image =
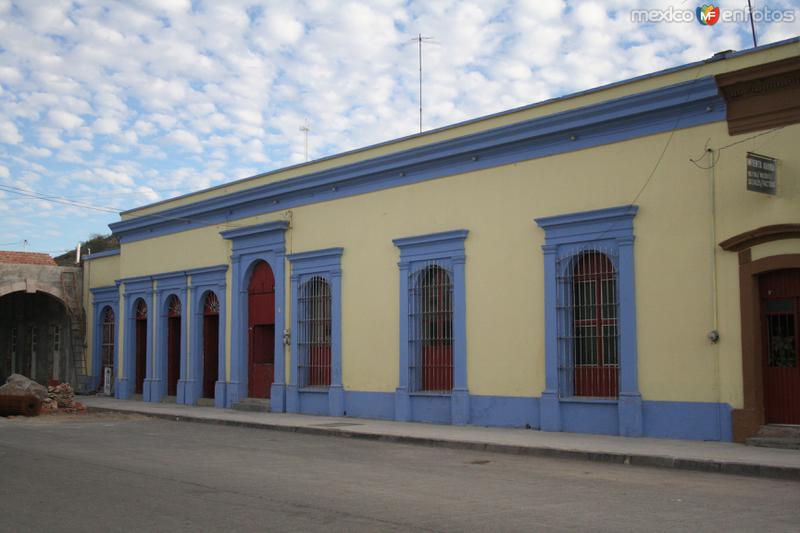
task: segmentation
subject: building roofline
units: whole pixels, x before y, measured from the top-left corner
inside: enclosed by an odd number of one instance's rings
[[[740,51],[728,51],[716,53],[709,58],[637,76],[576,92],[474,118],[444,126],[428,131],[405,136],[330,155],[311,161],[283,167],[166,199],[140,206],[121,212],[121,216],[134,214],[139,211],[152,208],[201,194],[248,182],[315,165],[325,162],[420,138],[437,134],[481,122],[554,104],[560,102],[597,93],[625,85],[694,68],[709,63],[748,55],[766,50],[800,42],[800,36]]]

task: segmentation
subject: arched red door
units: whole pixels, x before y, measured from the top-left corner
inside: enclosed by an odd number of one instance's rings
[[[800,343],[796,337],[800,328],[800,269],[788,269],[766,273],[760,277],[761,314],[763,357],[764,401],[766,422],[777,424],[800,424]]]
[[[146,370],[147,322],[147,306],[143,299],[139,299],[136,304],[135,319],[136,324],[135,343],[135,394],[142,394]]]
[[[167,322],[167,395],[172,396],[177,396],[177,387],[180,374],[181,331],[181,302],[177,296],[173,295],[168,299]]]
[[[203,336],[203,398],[214,398],[215,390],[215,384],[218,379],[218,357],[219,335],[219,302],[217,297],[213,292],[209,292],[206,296],[204,301]]]
[[[268,264],[262,261],[255,266],[250,281],[248,295],[249,364],[248,377],[248,396],[256,398],[270,398],[270,389],[274,379],[275,311],[275,282],[272,270]]]

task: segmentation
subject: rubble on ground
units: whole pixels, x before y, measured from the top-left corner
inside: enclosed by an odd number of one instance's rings
[[[0,387],[0,395],[17,396],[23,396],[31,394],[35,396],[42,401],[48,399],[48,389],[42,385],[20,374],[14,374],[10,375],[7,379],[5,384]]]
[[[84,405],[75,401],[75,397],[74,392],[70,384],[66,383],[61,383],[57,385],[48,387],[49,399],[42,403],[42,411],[51,413],[57,411],[71,413],[87,410]]]
[[[74,391],[69,383],[59,383],[46,387],[20,374],[12,374],[7,380],[6,384],[0,387],[0,397],[34,397],[36,401],[26,403],[24,411],[14,408],[2,416],[13,416],[17,414],[25,414],[25,416],[35,416],[41,412],[45,414],[82,412],[86,410],[84,405],[75,401]],[[9,405],[16,406],[15,399],[6,401]]]

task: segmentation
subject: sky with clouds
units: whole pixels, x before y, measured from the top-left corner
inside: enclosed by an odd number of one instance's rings
[[[106,233],[118,211],[305,161],[303,125],[308,119],[310,159],[418,133],[418,53],[412,38],[420,33],[434,39],[424,47],[424,129],[430,129],[705,58],[725,49],[741,50],[753,46],[748,23],[721,22],[709,27],[695,22],[637,24],[631,20],[631,9],[676,9],[694,11],[699,2],[681,1],[448,0],[300,1],[144,0],[132,1],[0,0],[0,249],[61,253],[93,233]],[[796,0],[754,1],[755,8],[790,9],[796,20],[757,24],[760,45],[800,35],[800,2]],[[724,11],[746,7],[747,0],[717,3]],[[56,200],[30,198],[19,191]]]

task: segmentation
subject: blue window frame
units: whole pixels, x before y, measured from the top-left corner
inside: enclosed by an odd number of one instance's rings
[[[641,397],[638,386],[634,264],[633,245],[634,241],[633,220],[638,210],[634,204],[618,207],[540,218],[535,222],[545,230],[544,259],[545,294],[545,388],[540,403],[541,429],[559,432],[571,423],[562,418],[561,402],[575,403],[569,410],[570,416],[591,416],[592,403],[617,403],[619,434],[639,437],[642,433]]]
[[[105,354],[107,362],[109,355],[112,368],[112,380],[117,376],[119,351],[118,343],[119,307],[119,288],[115,286],[90,289],[93,297],[93,353],[91,371],[91,389],[96,389],[101,385],[103,368],[103,360]],[[103,323],[108,310],[114,318],[113,330],[106,332],[112,336],[112,345],[104,344],[104,339],[108,337],[102,334],[110,327]],[[112,388],[116,391],[115,382],[111,381]],[[110,351],[112,353],[104,353],[104,347],[106,352]]]
[[[469,395],[467,379],[466,313],[465,282],[465,242],[468,230],[454,230],[446,232],[396,239],[392,242],[400,249],[400,333],[399,382],[395,397],[395,419],[400,420],[429,420],[417,413],[428,413],[438,405],[442,396],[449,398],[449,422],[456,424],[466,424],[469,420]]]
[[[203,396],[203,388],[205,373],[205,349],[209,348],[205,343],[204,329],[205,325],[204,314],[206,302],[209,295],[216,299],[218,316],[217,347],[217,379],[214,385],[214,406],[221,408],[225,406],[226,386],[225,365],[226,343],[226,281],[227,265],[216,266],[194,269],[187,272],[190,276],[190,284],[189,291],[192,310],[189,314],[190,324],[189,364],[183,383],[179,384],[179,403],[194,404]]]
[[[342,248],[331,248],[321,250],[297,253],[288,255],[292,270],[291,275],[292,330],[291,341],[291,373],[287,391],[287,411],[313,413],[340,416],[344,415],[344,395],[342,381],[341,316],[341,264]]]

